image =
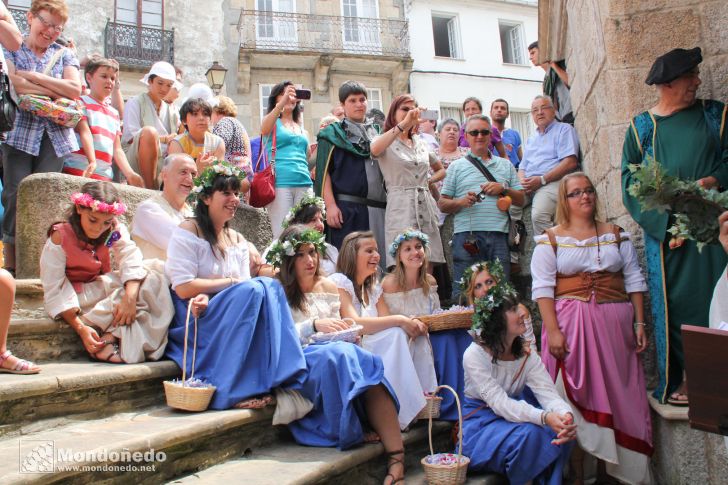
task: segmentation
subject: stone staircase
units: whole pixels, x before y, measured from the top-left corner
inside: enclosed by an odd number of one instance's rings
[[[175,411],[165,406],[162,382],[178,375],[178,367],[171,361],[124,365],[91,362],[74,332],[65,324],[50,320],[43,311],[41,287],[38,280],[19,280],[16,305],[10,327],[8,346],[18,355],[42,364],[41,374],[26,376],[0,374],[0,484],[55,483],[217,483],[228,480],[253,484],[354,483],[379,484],[385,475],[385,452],[380,444],[366,445],[344,452],[333,449],[310,448],[296,445],[285,427],[271,425],[273,407],[258,411],[234,410],[188,413]],[[423,423],[415,426],[405,436],[408,469],[413,474],[409,483],[425,483],[419,460],[428,453],[427,425]],[[436,450],[450,450],[449,423],[435,423],[433,432]],[[494,483],[483,477],[468,483]]]

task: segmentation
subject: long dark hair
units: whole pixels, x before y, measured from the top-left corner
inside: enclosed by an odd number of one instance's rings
[[[277,97],[283,93],[286,87],[294,84],[290,81],[283,81],[272,88],[268,98],[268,102],[267,113],[269,113],[275,108],[277,101]],[[294,122],[298,122],[300,114],[302,110],[301,104],[299,100],[295,106],[292,113],[292,118]]]
[[[116,202],[121,202],[118,191],[112,183],[104,181],[92,181],[84,184],[79,192],[91,195],[95,199],[111,205]],[[82,228],[80,215],[75,204],[72,204],[66,212],[66,220],[71,226],[78,239],[93,246],[98,246],[105,243],[110,233],[115,228],[115,224],[101,234],[98,238],[92,239],[88,238]],[[49,237],[52,230],[52,225],[48,232]],[[90,210],[90,208],[83,208]]]
[[[198,196],[198,202],[194,210],[195,218],[203,239],[209,243],[214,256],[218,257],[217,250],[220,254],[219,258],[224,258],[225,254],[224,249],[220,247],[217,235],[210,215],[208,206],[204,203],[203,198],[212,197],[214,192],[229,190],[236,191],[240,191],[241,181],[235,176],[226,176],[218,173],[215,177],[211,186],[205,187]],[[223,225],[226,230],[229,226],[229,220]]]
[[[315,204],[306,204],[294,214],[294,216],[291,221],[291,225],[297,224],[304,225],[311,223],[316,215],[322,213],[320,208]],[[325,254],[319,256],[331,261],[328,254],[324,253]]]
[[[305,296],[297,281],[295,271],[295,262],[297,257],[297,253],[290,257],[284,253],[282,256],[282,262],[280,270],[276,277],[280,282],[283,287],[288,302],[290,306],[303,312],[307,311]],[[282,243],[293,238],[300,239],[302,234],[309,229],[302,225],[292,225],[285,229],[280,235],[278,240]],[[320,265],[317,261],[316,268],[315,278],[320,277]],[[318,254],[319,260],[322,255]]]
[[[513,296],[503,296],[503,303],[494,309],[488,321],[482,323],[482,327],[479,333],[476,337],[476,342],[480,345],[489,350],[492,355],[492,362],[496,363],[506,350],[505,345],[505,340],[507,332],[507,312],[517,308],[519,302],[517,297]],[[514,357],[519,358],[524,354],[523,343],[523,338],[519,336],[514,339],[511,350]]]

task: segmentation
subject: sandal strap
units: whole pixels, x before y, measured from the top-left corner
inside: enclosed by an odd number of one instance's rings
[[[14,366],[13,370],[20,371],[25,371],[29,369],[33,364],[33,363],[27,360],[23,359],[19,359],[15,366]]]
[[[1,366],[3,362],[13,355],[11,351],[10,350],[6,350],[6,351],[0,354],[0,366]]]

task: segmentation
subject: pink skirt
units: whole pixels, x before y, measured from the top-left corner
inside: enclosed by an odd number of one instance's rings
[[[636,351],[636,342],[633,326],[634,310],[630,302],[598,304],[593,297],[589,302],[571,299],[556,300],[556,313],[559,327],[566,339],[570,351],[564,361],[557,361],[548,350],[548,336],[546,331],[542,331],[542,360],[555,382],[560,369],[566,395],[587,422],[613,430],[616,445],[640,454],[649,455],[653,453],[651,422],[643,369]]]

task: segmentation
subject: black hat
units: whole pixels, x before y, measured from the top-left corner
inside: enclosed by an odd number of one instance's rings
[[[688,50],[680,48],[674,49],[656,59],[652,66],[645,82],[649,85],[669,83],[684,74],[690,71],[702,62],[701,47],[696,47]]]

